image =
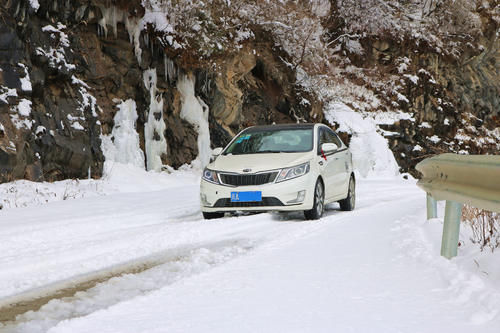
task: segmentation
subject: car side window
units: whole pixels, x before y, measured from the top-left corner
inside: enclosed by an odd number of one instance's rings
[[[321,145],[325,143],[326,143],[330,142],[328,141],[329,139],[326,131],[325,128],[321,127],[319,128],[318,141],[318,148],[317,153],[320,154],[321,154]]]
[[[333,131],[329,130],[328,129],[328,133],[329,141],[327,142],[335,143],[339,148],[339,150],[342,146],[342,141],[340,139]]]
[[[339,149],[343,147],[343,144],[341,140],[331,129],[323,127],[319,127],[318,140],[318,154],[321,154],[321,145],[324,143],[335,143],[339,148]]]

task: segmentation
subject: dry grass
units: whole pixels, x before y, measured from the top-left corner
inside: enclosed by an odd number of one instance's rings
[[[500,214],[475,208],[470,206],[464,205],[462,212],[462,220],[471,226],[473,233],[471,240],[474,243],[479,244],[482,251],[485,248],[490,248],[492,252],[496,249],[500,247]]]

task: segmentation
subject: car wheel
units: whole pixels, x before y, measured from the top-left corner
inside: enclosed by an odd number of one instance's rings
[[[222,212],[202,212],[204,219],[213,219],[220,218],[224,217],[224,213]]]
[[[320,179],[318,179],[315,186],[314,197],[314,201],[312,209],[304,211],[305,218],[309,220],[314,220],[319,219],[323,215],[324,209],[324,188],[323,184]]]
[[[350,211],[354,210],[355,206],[355,181],[353,177],[351,176],[349,183],[348,195],[347,198],[339,201],[341,211]]]

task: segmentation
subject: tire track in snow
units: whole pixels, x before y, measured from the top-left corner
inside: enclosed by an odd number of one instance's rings
[[[225,262],[252,249],[254,245],[251,241],[243,239],[235,239],[213,243],[201,244],[175,249],[171,249],[163,253],[158,253],[149,257],[136,260],[60,282],[8,298],[0,300],[0,332],[44,332],[52,326],[63,320],[85,315],[128,299],[133,298],[170,284],[182,278],[198,273]]]

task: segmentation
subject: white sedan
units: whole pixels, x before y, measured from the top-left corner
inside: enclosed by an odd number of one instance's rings
[[[283,125],[255,126],[248,128],[239,133],[225,148],[217,148],[212,152],[217,158],[204,169],[200,187],[201,208],[204,218],[209,219],[222,217],[224,212],[245,211],[304,211],[306,219],[319,219],[322,215],[326,204],[338,201],[342,210],[352,211],[355,206],[355,179],[350,151],[333,130],[322,124],[287,124]]]

